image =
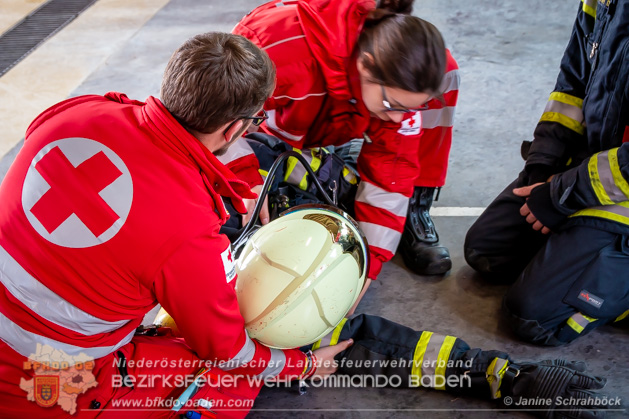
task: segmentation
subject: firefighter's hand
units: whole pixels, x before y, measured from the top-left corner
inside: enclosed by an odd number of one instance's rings
[[[327,346],[313,351],[313,353],[317,359],[317,369],[312,378],[324,379],[338,370],[338,364],[334,357],[341,352],[346,351],[353,343],[353,339],[348,339],[350,340],[343,341],[333,346]]]
[[[254,210],[256,204],[258,200],[257,198],[255,199],[244,199],[243,202],[247,209],[247,213],[242,216],[242,225],[244,226],[250,220]],[[269,221],[268,194],[265,198],[259,217],[261,224],[264,225],[268,223]],[[259,196],[263,185],[258,185],[250,190],[255,193]]]
[[[527,222],[532,225],[532,228],[537,231],[541,231],[542,234],[547,234],[551,232],[551,230],[542,224],[535,216],[530,210],[526,202],[520,209],[520,214],[525,217]],[[530,196],[532,189],[544,183],[537,183],[532,185],[513,189],[513,193],[517,196],[522,197],[526,197]]]

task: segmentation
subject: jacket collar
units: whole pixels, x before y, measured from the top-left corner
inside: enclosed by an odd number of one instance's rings
[[[320,64],[326,83],[328,93],[335,98],[349,100],[356,97],[350,86],[350,80],[349,69],[355,66],[354,48],[368,13],[375,8],[375,0],[312,0],[308,2],[299,2],[297,8],[302,28],[311,51]]]
[[[256,196],[250,189],[247,183],[238,179],[235,174],[225,166],[197,139],[191,134],[169,113],[160,100],[150,96],[143,107],[143,113],[147,123],[168,151],[178,157],[188,160],[199,168],[205,183],[210,193],[231,199],[234,208],[241,213],[245,213],[246,209],[243,202],[243,198],[255,198]],[[129,100],[124,94],[112,92],[105,95],[108,99],[124,103],[141,104],[141,102]],[[217,203],[216,207],[222,218],[226,219],[228,215],[222,204]]]

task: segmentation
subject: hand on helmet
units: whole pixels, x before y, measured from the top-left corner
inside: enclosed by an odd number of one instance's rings
[[[254,208],[258,201],[257,197],[256,199],[242,199],[248,212],[242,215],[242,226],[246,225],[251,218],[253,214]],[[260,223],[263,225],[268,224],[270,218],[269,217],[268,196],[265,196],[265,200],[260,212],[259,217]],[[258,185],[250,190],[255,193],[259,196],[262,190],[262,185]]]
[[[353,339],[348,339],[350,340],[343,341],[333,346],[328,346],[320,348],[314,351],[313,352],[317,360],[317,368],[313,378],[323,379],[337,371],[338,367],[338,363],[334,358],[337,354],[348,349],[353,343]]]
[[[543,362],[515,364],[510,365],[503,379],[504,388],[503,395],[503,404],[526,409],[537,410],[532,412],[543,418],[565,418],[578,419],[601,418],[605,416],[606,404],[596,400],[603,395],[594,391],[603,388],[606,383],[606,379],[585,373],[586,363],[579,361],[574,362],[563,360],[548,360]]]

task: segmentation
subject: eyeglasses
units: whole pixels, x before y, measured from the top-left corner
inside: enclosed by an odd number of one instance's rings
[[[384,85],[380,84],[383,98],[382,102],[385,109],[390,112],[398,112],[407,113],[412,112],[423,111],[429,109],[429,105],[425,104],[418,108],[412,108],[414,109],[406,108],[398,108],[392,107],[386,95]]]
[[[252,120],[252,124],[255,126],[260,126],[263,122],[269,118],[269,117],[265,110],[263,108],[258,115],[241,117],[231,122],[225,130],[224,129],[223,135],[238,121],[243,119]]]
[[[252,120],[252,124],[255,126],[260,126],[263,122],[269,118],[269,117],[265,110],[263,108],[260,113],[262,114],[248,117],[244,117],[240,119],[248,119]]]

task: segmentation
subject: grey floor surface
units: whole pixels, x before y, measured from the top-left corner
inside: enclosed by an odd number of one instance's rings
[[[442,32],[461,69],[462,85],[455,121],[454,138],[447,184],[436,205],[440,207],[484,207],[517,175],[523,164],[518,154],[521,141],[530,138],[554,84],[561,55],[566,44],[579,0],[540,1],[507,1],[417,0],[415,14],[434,23]],[[466,231],[476,218],[467,216],[434,217],[442,240],[451,250],[454,267],[446,277],[421,277],[408,272],[398,255],[388,264],[359,307],[359,311],[383,316],[413,328],[458,336],[474,347],[505,350],[518,360],[561,358],[587,360],[591,371],[608,378],[607,393],[625,398],[623,410],[629,406],[628,330],[606,326],[564,348],[540,348],[519,341],[501,320],[500,303],[506,287],[487,285],[466,265],[462,255],[462,245]],[[254,0],[210,1],[172,0],[82,84],[72,95],[121,91],[141,101],[150,95],[158,95],[162,71],[172,51],[190,36],[207,31],[229,31],[242,16],[261,2]],[[294,388],[264,388],[249,417],[379,417],[479,418],[492,417],[530,417],[525,414],[495,410],[492,402],[457,398],[443,392],[419,389],[365,388],[313,388],[301,397]],[[607,413],[609,418],[629,417],[628,410]],[[11,159],[9,154],[0,165],[3,171]]]

